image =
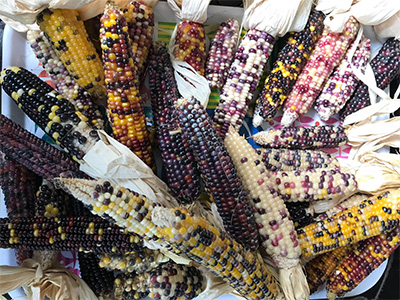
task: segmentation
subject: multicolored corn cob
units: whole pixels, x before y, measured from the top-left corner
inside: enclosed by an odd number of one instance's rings
[[[238,242],[248,249],[255,250],[258,246],[258,236],[256,224],[248,199],[249,195],[243,186],[232,160],[222,140],[218,135],[212,120],[198,100],[193,97],[188,99],[180,99],[177,103],[177,111],[184,138],[187,140],[189,148],[193,151],[198,168],[207,188],[213,199],[218,209],[219,214],[223,221],[226,231]]]
[[[400,190],[392,190],[380,196],[374,196],[364,201],[357,206],[345,209],[343,212],[335,214],[326,219],[311,224],[297,230],[299,240],[302,250],[302,259],[309,259],[316,255],[324,253],[340,247],[346,246],[390,230],[398,226],[400,218]]]
[[[56,9],[52,10],[46,9],[37,16],[37,23],[41,29],[51,42],[53,48],[60,59],[71,75],[78,84],[96,98],[104,99],[106,94],[104,83],[104,73],[101,61],[93,45],[90,41],[83,22],[81,19],[77,10],[67,9]]]
[[[238,21],[230,17],[229,19],[221,23],[215,35],[210,44],[210,47],[206,58],[205,75],[210,87],[221,89],[225,82],[228,76],[228,71],[233,61],[238,40],[239,40],[240,26]]]
[[[155,165],[149,136],[146,125],[144,112],[141,102],[137,72],[133,61],[131,44],[128,32],[128,26],[125,17],[115,4],[108,2],[101,18],[101,26],[100,35],[105,75],[105,80],[108,98],[107,105],[110,123],[113,131],[114,138],[129,148],[143,161],[150,167],[155,169]]]
[[[65,98],[34,74],[25,69],[16,67],[8,67],[1,72],[0,83],[4,90],[27,115],[33,121],[53,139],[62,149],[70,154],[74,160],[81,160],[86,153],[99,139],[97,132],[87,124],[88,119],[84,116]]]
[[[376,84],[380,89],[385,89],[393,79],[397,77],[400,73],[400,40],[390,39],[385,42],[377,55],[372,59],[371,64],[372,69],[375,76]],[[340,120],[342,123],[347,116],[371,104],[369,96],[368,86],[360,81],[352,97],[343,108],[340,112]]]
[[[235,54],[234,60],[229,70],[227,79],[222,89],[219,102],[214,113],[214,119],[218,132],[223,139],[228,131],[230,124],[238,131],[241,126],[251,100],[261,77],[270,54],[272,51],[275,40],[272,36],[265,32],[260,31],[256,29],[249,29],[241,41]]]
[[[374,270],[378,268],[398,247],[400,244],[400,228],[398,225],[395,229],[367,239],[358,243],[353,251],[345,257],[341,264],[337,267],[332,275],[327,282],[327,296],[329,300],[333,300],[337,297],[341,297],[352,290]]]
[[[316,150],[283,149],[265,148],[259,148],[255,151],[260,156],[262,161],[267,169],[273,171],[289,171],[304,170],[322,168],[332,168],[339,167],[339,163],[335,157],[331,154]]]
[[[263,121],[272,119],[289,95],[300,73],[307,62],[314,47],[321,36],[324,29],[324,20],[325,16],[321,11],[313,10],[310,14],[308,21],[303,30],[293,34],[289,37],[288,41],[279,54],[277,59],[274,63],[271,71],[266,79],[260,95],[257,100],[253,118],[253,127],[259,127]]]
[[[299,127],[286,127],[279,129],[272,129],[259,132],[252,136],[251,137],[256,143],[269,148],[307,149],[336,148],[345,145],[348,141],[347,135],[345,130],[342,126],[326,125],[321,126]]]
[[[332,33],[329,29],[325,29],[321,37],[318,41],[313,51],[309,60],[300,74],[289,96],[284,105],[284,113],[281,122],[282,127],[288,127],[301,115],[305,114],[309,109],[317,98],[323,87],[325,82],[333,71],[336,66],[338,66],[350,45],[355,39],[360,25],[354,17],[350,17],[346,23],[342,32],[338,33]]]
[[[127,273],[121,273],[117,275],[114,281],[114,296],[113,294],[115,300],[138,299],[142,299],[147,297],[149,292],[145,283],[146,279],[145,274]]]
[[[338,248],[331,251],[318,256],[312,260],[308,262],[305,266],[305,270],[307,275],[307,281],[309,285],[310,291],[312,293],[316,292],[319,287],[329,278],[336,268],[342,261],[353,249],[354,245],[351,245],[339,248]]]
[[[309,202],[286,202],[285,205],[289,213],[291,219],[296,229],[305,226],[309,224],[313,221],[314,213],[313,209],[309,206],[311,206]]]
[[[137,67],[137,72],[138,80],[144,76],[148,56],[153,39],[154,27],[155,26],[154,19],[154,13],[153,8],[159,1],[137,1],[133,0],[122,10],[128,26],[128,32],[130,37],[132,49],[134,65]]]

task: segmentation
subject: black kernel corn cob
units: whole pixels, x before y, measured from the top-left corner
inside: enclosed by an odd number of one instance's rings
[[[200,173],[210,194],[217,207],[224,224],[226,230],[236,241],[240,243],[246,248],[254,250],[258,247],[258,236],[257,229],[252,210],[248,201],[249,194],[245,189],[229,154],[215,128],[213,122],[198,100],[193,97],[189,99],[183,99],[177,103],[177,111],[183,134],[188,143],[189,148],[193,151]]]
[[[228,76],[228,71],[233,61],[238,40],[239,40],[240,26],[238,21],[232,18],[230,18],[221,23],[217,31],[210,44],[210,45],[206,60],[205,72],[205,76],[211,88],[216,88],[221,89],[225,82]]]
[[[253,123],[254,127],[260,126],[263,121],[272,119],[289,95],[300,73],[307,62],[315,45],[322,34],[324,27],[324,20],[325,16],[321,11],[313,10],[310,14],[308,21],[303,30],[292,34],[289,38],[287,43],[280,52],[277,59],[274,63],[271,71],[266,79],[260,95],[257,100],[253,118]]]
[[[390,232],[383,233],[374,237],[369,238],[358,243],[353,251],[344,258],[340,265],[336,268],[334,272],[327,282],[327,296],[329,300],[333,300],[337,297],[341,297],[352,290],[374,270],[378,268],[398,247],[400,244],[400,227],[398,226]]]
[[[261,156],[261,160],[267,169],[273,171],[289,171],[304,170],[322,168],[332,168],[339,167],[339,162],[333,155],[317,150],[308,150],[290,149],[258,148],[255,152]]]
[[[219,102],[214,113],[214,120],[217,130],[223,139],[228,131],[230,125],[233,125],[237,131],[239,131],[251,100],[261,77],[270,54],[272,51],[275,40],[272,36],[265,32],[260,31],[256,29],[249,29],[241,41],[236,51],[234,60],[229,70],[227,79],[222,89]]]
[[[50,42],[43,32],[32,30],[28,30],[27,34],[27,38],[33,51],[43,67],[49,75],[57,90],[77,108],[84,116],[88,118],[90,124],[97,129],[104,129],[104,122],[98,106],[93,101],[89,93],[79,86],[70,74],[56,54]]]
[[[365,200],[359,205],[348,208],[341,212],[328,217],[329,218],[308,225],[297,230],[299,240],[302,250],[302,258],[306,260],[312,258],[316,255],[324,253],[343,246],[353,244],[392,229],[399,225],[400,215],[400,190],[391,190],[381,195],[371,197]]]
[[[378,54],[374,57],[370,63],[375,77],[377,87],[381,89],[385,89],[395,77],[400,74],[400,40],[392,39],[388,39],[383,45]],[[369,96],[368,86],[360,81],[351,99],[350,99],[339,113],[341,123],[349,115],[371,104]]]
[[[269,148],[307,149],[336,148],[345,145],[348,141],[347,135],[343,126],[325,125],[320,126],[300,127],[286,127],[279,129],[271,129],[257,133],[251,137],[256,143]]]
[[[124,253],[132,251],[137,251],[142,245],[138,236],[127,232],[123,229],[97,216],[85,217],[57,217],[51,218],[41,217],[17,218],[19,219],[0,218],[0,248],[6,248],[30,250],[76,251],[89,251],[97,254],[106,253]]]
[[[74,160],[80,160],[92,146],[96,143],[99,138],[95,129],[92,129],[87,123],[88,119],[84,116],[65,98],[34,74],[22,68],[14,67],[8,67],[1,72],[0,83],[3,89],[28,116],[31,119],[51,137],[62,149],[70,154]]]
[[[49,39],[57,55],[61,60],[71,75],[77,83],[95,97],[100,99],[104,99],[106,94],[104,83],[104,75],[101,60],[89,38],[83,22],[80,17],[78,11],[70,9],[56,9],[52,10],[46,9],[37,16],[37,23],[41,29]]]
[[[107,103],[108,114],[113,133],[114,138],[126,146],[150,167],[154,169],[155,165],[148,131],[146,126],[145,117],[141,101],[137,71],[134,65],[130,38],[129,38],[127,22],[122,12],[115,4],[108,2],[101,18],[100,41],[101,39],[102,54],[108,98]]]
[[[305,226],[309,224],[313,221],[314,215],[312,208],[310,208],[310,203],[308,202],[286,202],[285,205],[289,213],[291,219],[296,229]]]

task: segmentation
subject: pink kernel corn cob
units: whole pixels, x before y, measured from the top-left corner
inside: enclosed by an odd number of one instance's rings
[[[216,88],[221,89],[225,82],[228,76],[228,71],[234,58],[236,47],[239,37],[240,26],[237,20],[231,18],[221,23],[210,45],[209,51],[207,56],[205,70],[205,76],[211,88]]]
[[[219,102],[215,110],[214,119],[218,131],[221,137],[224,138],[231,124],[238,131],[241,126],[251,100],[262,75],[263,71],[276,39],[266,32],[262,32],[255,29],[250,29],[243,38],[235,54],[234,60],[229,70],[228,77],[222,89]]]
[[[338,66],[350,45],[354,40],[357,34],[360,25],[354,17],[350,17],[341,33],[334,33],[329,31],[329,29],[325,29],[314,50],[311,55],[310,59],[305,66],[297,80],[293,89],[285,103],[284,108],[284,114],[280,124],[284,127],[290,126],[299,116],[305,114],[315,101],[322,89],[325,82],[333,71],[336,66]]]
[[[353,57],[349,57],[349,52],[329,78],[315,103],[315,109],[320,116],[322,120],[327,120],[334,114],[339,112],[354,93],[359,81],[358,79],[352,70],[352,65],[356,68],[364,72],[370,57],[370,40],[363,36],[359,44],[358,45]]]

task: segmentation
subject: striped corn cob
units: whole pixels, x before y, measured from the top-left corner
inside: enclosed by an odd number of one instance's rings
[[[354,93],[359,81],[355,74],[353,73],[352,66],[364,73],[365,69],[370,57],[370,40],[363,36],[360,41],[354,54],[353,57],[349,57],[349,53],[348,51],[345,57],[326,82],[322,91],[315,103],[315,109],[320,116],[322,120],[327,120],[334,114],[339,112]]]
[[[76,109],[70,102],[35,75],[32,73],[22,68],[12,67],[8,67],[1,72],[0,83],[5,91],[26,114],[55,141],[57,145],[70,154],[74,160],[81,160],[86,153],[99,139],[96,130],[92,129],[87,123],[88,119],[79,112]]]
[[[102,65],[100,58],[97,54],[93,45],[90,41],[83,22],[80,17],[78,11],[69,9],[56,9],[52,10],[46,9],[37,16],[37,23],[41,29],[51,42],[53,48],[60,59],[71,75],[78,84],[94,96],[101,99],[105,98],[106,92],[104,86],[104,77]]]
[[[266,79],[260,95],[257,100],[253,118],[253,123],[254,127],[260,126],[263,121],[272,119],[289,95],[295,83],[297,78],[310,57],[315,45],[321,36],[324,29],[324,24],[323,22],[325,17],[323,13],[314,9],[310,14],[308,21],[303,30],[292,34],[286,44],[280,52],[277,59],[274,63],[271,71],[269,75]]]
[[[321,126],[301,127],[286,127],[279,129],[272,129],[259,132],[250,137],[257,143],[265,147],[272,148],[305,149],[310,149],[333,148],[339,147],[345,145],[348,141],[347,135],[345,130],[342,126],[326,125]]]
[[[322,35],[314,49],[309,60],[300,74],[288,98],[285,102],[284,109],[284,113],[280,124],[284,127],[290,126],[299,116],[305,114],[309,109],[318,96],[322,89],[325,82],[333,71],[336,66],[338,66],[350,45],[354,40],[357,34],[360,25],[354,17],[350,17],[346,23],[342,32],[338,33],[332,33],[329,29],[325,29]]]
[[[152,1],[156,3],[151,3],[151,1],[142,1],[132,1],[125,7],[123,11],[128,27],[128,31],[131,41],[134,65],[137,66],[138,72],[137,70],[138,79],[144,76],[146,64],[153,38],[154,28],[155,25],[153,8],[159,1]]]
[[[316,292],[319,287],[329,278],[336,268],[341,262],[353,249],[354,245],[350,245],[344,247],[338,248],[331,251],[318,256],[309,262],[305,265],[305,269],[307,276],[307,281],[309,285],[310,291],[312,293]]]
[[[119,273],[114,281],[114,296],[113,294],[115,300],[138,299],[142,299],[147,297],[149,292],[145,283],[146,279],[145,274],[140,274],[138,275],[134,273]]]
[[[142,106],[136,67],[134,67],[131,44],[128,32],[128,27],[125,17],[115,4],[108,2],[101,18],[101,25],[100,36],[102,47],[102,54],[104,66],[108,98],[107,105],[110,123],[113,130],[113,134],[116,139],[129,148],[143,161],[150,167],[155,168],[154,160],[148,132],[146,127],[144,111]]]
[[[309,206],[311,206],[309,202],[286,202],[285,205],[289,213],[291,219],[296,229],[307,225],[311,223],[313,219],[314,213],[313,209]]]
[[[142,245],[138,236],[127,232],[123,229],[99,217],[93,216],[89,217],[58,217],[52,218],[38,217],[20,218],[16,219],[4,218],[0,218],[0,248],[8,248],[30,250],[46,250],[69,251],[88,251],[99,254],[104,253],[124,253],[137,250]]]
[[[398,225],[394,230],[369,238],[358,243],[353,251],[345,257],[341,264],[337,267],[332,275],[327,282],[327,296],[329,300],[334,300],[337,296],[341,297],[352,290],[374,270],[378,268],[398,247],[400,244],[400,228]]]
[[[221,23],[215,35],[210,44],[210,47],[206,58],[205,75],[210,87],[221,89],[225,82],[228,76],[228,71],[234,58],[237,43],[239,39],[240,27],[238,21],[230,17],[229,19]]]
[[[42,66],[50,76],[58,91],[72,103],[84,116],[88,118],[90,124],[95,128],[100,129],[104,129],[104,122],[98,106],[92,100],[88,92],[87,92],[77,84],[56,54],[52,47],[50,42],[44,34],[43,32],[31,30],[28,30],[27,34],[27,38],[33,51],[40,62],[41,62]]]
[[[372,59],[371,64],[377,86],[381,89],[385,89],[393,79],[397,77],[400,73],[400,40],[390,39],[385,42],[377,55]],[[340,112],[340,120],[342,123],[347,116],[371,104],[369,96],[368,86],[360,81],[352,97],[343,108]]]
[[[258,234],[256,229],[256,225],[248,199],[248,193],[244,188],[240,179],[237,174],[237,171],[227,150],[218,134],[212,121],[198,100],[193,97],[189,99],[181,99],[177,104],[177,112],[184,137],[187,141],[189,147],[193,152],[201,175],[209,192],[214,200],[224,224],[226,231],[237,241],[247,248],[253,250],[257,249],[258,243]]]
[[[264,164],[267,169],[273,171],[289,171],[304,170],[322,168],[334,168],[339,166],[339,163],[335,157],[331,154],[316,150],[283,149],[265,148],[256,148],[256,153],[261,156],[261,160]]]
[[[360,204],[344,210],[343,212],[335,214],[326,219],[311,224],[297,230],[299,240],[302,250],[302,259],[309,259],[316,255],[324,253],[340,247],[346,246],[390,230],[399,225],[400,211],[400,190],[392,190],[380,196],[374,196],[364,201]]]
[[[265,172],[264,166],[260,162],[260,157],[254,150],[250,144],[231,127],[224,141],[225,145],[229,152],[246,189],[250,191],[251,203],[257,225],[261,243],[264,248],[273,261],[274,265],[278,267],[280,272],[280,283],[287,298],[291,299],[290,295],[297,296],[297,292],[292,288],[292,283],[286,279],[289,277],[297,284],[296,290],[301,290],[299,297],[293,297],[293,299],[309,299],[309,293],[305,275],[302,271],[300,261],[301,249],[297,240],[296,232],[288,211],[280,194],[271,188],[272,183]]]
[[[260,79],[275,42],[275,38],[265,32],[258,31],[257,29],[250,29],[242,39],[235,54],[234,60],[229,70],[227,79],[222,89],[219,102],[214,113],[214,119],[218,131],[221,137],[224,138],[231,124],[238,131],[241,126],[249,105]]]

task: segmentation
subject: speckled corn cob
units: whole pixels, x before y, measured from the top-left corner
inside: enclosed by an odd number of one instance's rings
[[[146,298],[149,292],[147,288],[146,281],[146,274],[126,273],[119,273],[114,281],[114,295],[115,300],[140,299]]]
[[[388,86],[390,82],[400,74],[400,40],[390,39],[385,42],[377,55],[371,60],[371,66],[375,76],[377,87],[384,89]],[[352,97],[340,112],[340,119],[342,123],[347,116],[371,104],[369,96],[368,86],[360,81]]]
[[[334,114],[339,112],[350,98],[353,94],[358,84],[359,80],[353,72],[352,66],[364,73],[365,69],[370,57],[370,40],[363,36],[360,41],[354,54],[353,57],[349,57],[349,50],[345,57],[326,82],[322,91],[315,103],[315,109],[320,116],[322,120],[327,120]],[[353,45],[348,48],[353,48]]]
[[[338,66],[350,45],[354,40],[357,34],[360,25],[354,17],[350,17],[346,23],[342,32],[338,33],[332,33],[329,29],[325,29],[321,37],[315,47],[308,62],[304,67],[297,80],[288,98],[285,102],[284,109],[284,113],[280,124],[284,127],[290,126],[299,116],[305,114],[315,101],[322,89],[325,82],[333,71],[336,66]]]
[[[353,249],[354,245],[350,245],[344,247],[338,248],[331,251],[318,256],[309,262],[305,266],[305,270],[307,275],[307,279],[311,293],[316,292],[321,285],[329,278],[336,268],[341,262]]]
[[[267,33],[259,31],[255,29],[250,29],[242,39],[235,54],[234,60],[229,70],[227,79],[222,89],[219,102],[215,110],[214,119],[218,132],[223,139],[228,131],[230,124],[238,131],[241,126],[249,104],[253,96],[273,47],[275,40],[272,36]]]
[[[302,250],[302,259],[308,259],[316,255],[324,253],[340,247],[346,246],[379,234],[392,229],[399,225],[400,211],[400,190],[392,190],[382,195],[369,198],[358,205],[344,210],[343,212],[335,214],[324,220],[313,223],[297,230],[299,240]]]
[[[53,48],[69,72],[77,83],[91,94],[99,98],[105,98],[106,93],[104,85],[104,77],[102,65],[100,58],[97,54],[93,45],[90,41],[83,22],[80,17],[78,11],[70,9],[56,9],[52,10],[46,9],[39,14],[37,18],[37,23],[42,31],[47,35],[52,44]]]
[[[299,127],[287,127],[279,129],[271,129],[257,133],[251,137],[256,143],[269,148],[307,149],[336,148],[345,145],[348,141],[347,135],[343,126],[325,125],[321,126]]]
[[[325,16],[321,11],[313,10],[310,14],[308,21],[303,30],[291,35],[287,43],[280,52],[277,59],[274,63],[271,71],[269,75],[266,79],[260,95],[257,100],[253,118],[253,123],[254,127],[260,126],[263,121],[272,119],[289,95],[300,73],[310,57],[315,45],[322,34],[324,27],[324,20]]]
[[[228,76],[228,71],[234,58],[236,47],[239,37],[240,26],[238,21],[230,17],[229,19],[221,23],[215,35],[210,44],[210,47],[206,58],[205,75],[210,87],[221,89],[225,82]]]
[[[223,220],[226,231],[238,242],[248,249],[255,250],[258,245],[258,236],[256,224],[248,198],[248,194],[238,176],[237,171],[227,150],[218,134],[212,121],[198,100],[193,97],[189,99],[181,99],[177,104],[177,111],[183,134],[188,143],[189,148],[193,151],[200,173],[210,194],[218,209],[219,214]]]
[[[74,160],[81,160],[86,153],[99,139],[96,130],[92,129],[87,123],[88,119],[79,112],[70,102],[35,75],[25,69],[16,67],[8,67],[1,72],[0,83],[5,91],[26,114],[55,141],[57,145],[70,154]]]
[[[311,223],[313,219],[314,215],[313,209],[309,207],[311,206],[309,202],[286,202],[285,205],[287,209],[289,212],[290,217],[296,229],[307,225]]]
[[[334,168],[339,166],[339,163],[335,157],[331,154],[316,150],[281,149],[267,148],[256,148],[256,153],[260,155],[262,161],[267,169],[273,171],[289,171],[313,169],[322,168]]]
[[[27,34],[27,38],[33,51],[45,70],[49,75],[55,85],[57,90],[71,102],[82,114],[88,118],[90,124],[95,128],[100,129],[104,129],[104,121],[97,105],[92,100],[88,92],[87,92],[77,84],[56,54],[52,47],[50,42],[44,34],[43,32],[31,30],[28,30]]]
[[[155,167],[153,155],[148,132],[146,127],[144,111],[141,102],[137,72],[133,61],[131,43],[128,32],[128,27],[125,17],[115,4],[108,2],[101,18],[101,24],[100,35],[104,67],[108,98],[107,105],[110,123],[113,130],[113,134],[114,138],[129,148],[143,161],[150,167],[154,169]]]

